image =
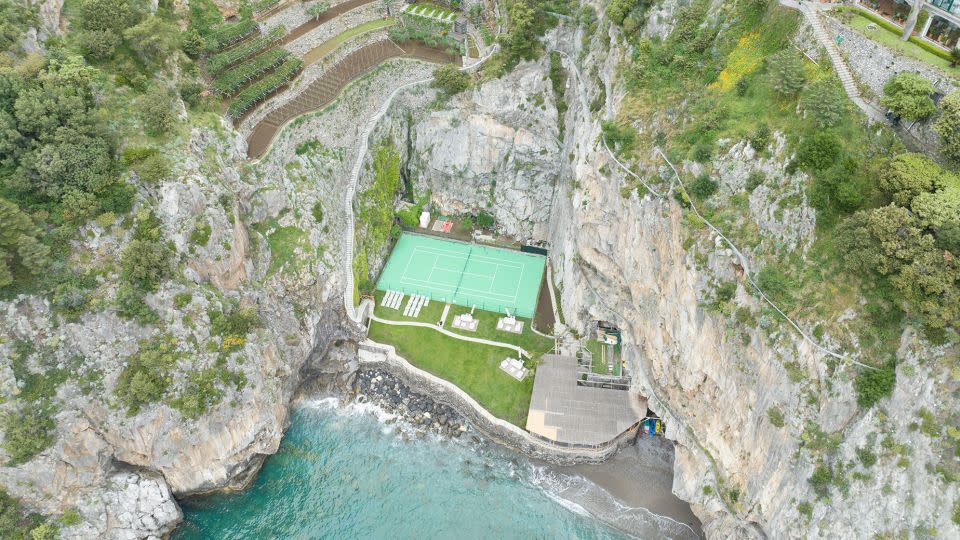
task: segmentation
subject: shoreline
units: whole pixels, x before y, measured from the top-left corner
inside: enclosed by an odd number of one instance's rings
[[[492,443],[502,450],[527,458],[532,466],[543,471],[542,484],[536,483],[561,504],[623,532],[641,538],[648,538],[652,526],[667,538],[703,538],[702,526],[688,505],[671,492],[673,447],[663,439],[640,439],[621,448],[602,462],[561,464],[541,459],[522,450],[492,438],[475,426],[455,408],[412,389],[397,376],[384,369],[360,366],[352,387],[355,396],[343,396],[343,405],[370,403],[401,419],[415,429],[449,439],[467,438],[474,443]]]

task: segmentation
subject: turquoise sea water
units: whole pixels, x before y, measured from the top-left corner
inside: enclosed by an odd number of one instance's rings
[[[176,539],[254,538],[258,539],[283,538],[627,538],[624,534],[580,512],[543,488],[543,469],[494,445],[463,440],[449,441],[430,436],[413,437],[399,424],[387,424],[361,405],[335,409],[329,399],[294,410],[292,423],[277,454],[269,459],[251,488],[241,493],[210,496],[183,501],[186,522],[173,534]]]

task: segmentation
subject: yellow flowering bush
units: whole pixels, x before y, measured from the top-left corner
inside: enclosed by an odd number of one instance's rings
[[[736,47],[728,56],[727,62],[724,68],[710,87],[725,92],[731,90],[741,78],[750,74],[759,67],[763,59],[759,46],[759,32],[750,32],[739,39]]]

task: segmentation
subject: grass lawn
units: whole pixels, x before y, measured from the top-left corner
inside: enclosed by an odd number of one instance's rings
[[[512,350],[462,341],[427,328],[401,327],[371,322],[369,337],[375,341],[393,345],[399,354],[416,366],[455,384],[475,399],[492,414],[524,429],[533,386],[533,377],[529,377],[520,383],[499,369],[499,364],[506,357],[516,353]],[[527,361],[527,366],[532,368],[532,362]]]
[[[331,38],[305,54],[303,59],[305,66],[315,63],[336,49],[341,45],[350,39],[360,34],[391,26],[395,24],[396,20],[392,18],[380,19],[368,22],[349,29]]]
[[[552,351],[554,347],[554,340],[534,334],[530,329],[531,319],[517,318],[524,322],[524,329],[521,334],[517,334],[496,330],[497,319],[504,316],[500,313],[485,311],[477,309],[473,311],[473,316],[480,321],[476,332],[457,332],[465,335],[507,343],[519,346],[526,350],[534,360],[538,359],[541,355]],[[456,315],[469,312],[470,308],[457,305],[451,305],[451,309],[446,323],[448,328]]]
[[[395,346],[398,353],[416,366],[455,384],[468,393],[494,415],[521,427],[525,426],[534,377],[529,377],[520,383],[499,369],[500,362],[508,356],[516,356],[514,350],[462,341],[426,328],[392,326],[373,322],[368,336],[375,341]],[[480,322],[477,332],[457,332],[463,335],[499,341],[519,346],[528,351],[532,358],[524,362],[527,367],[533,369],[541,355],[553,350],[554,340],[537,335],[529,330],[530,321],[524,318],[524,333],[516,334],[496,330],[496,321],[502,314],[475,309],[474,315]],[[385,293],[376,290],[377,306],[374,313],[379,317],[391,320],[415,320],[428,323],[437,323],[445,306],[443,302],[433,301],[422,309],[418,319],[402,316],[406,298],[398,311],[379,305]],[[451,305],[447,320],[448,329],[455,315],[470,311],[465,306]]]
[[[594,373],[606,375],[610,375],[611,373],[608,368],[608,359],[612,354],[616,358],[612,375],[617,376],[621,376],[621,369],[619,356],[616,352],[616,348],[591,339],[586,342],[586,348],[592,355],[592,364],[591,368]]]
[[[849,21],[849,26],[870,38],[888,47],[918,60],[942,69],[952,75],[956,76],[956,68],[951,68],[949,61],[930,52],[913,43],[901,41],[899,34],[894,33],[887,29],[879,26],[875,29],[867,29],[867,26],[873,22],[858,13]]]
[[[411,317],[407,317],[403,315],[404,308],[409,297],[405,298],[399,309],[393,309],[382,306],[381,302],[385,294],[383,291],[377,290],[374,295],[377,303],[374,312],[378,317],[389,320],[408,321],[416,321],[434,324],[438,322],[445,304],[443,302],[431,301],[429,305],[422,308],[419,317],[415,318]]]

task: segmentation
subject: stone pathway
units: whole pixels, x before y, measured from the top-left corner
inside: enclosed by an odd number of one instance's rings
[[[530,354],[524,349],[515,345],[486,339],[467,336],[455,333],[434,324],[414,321],[399,321],[384,319],[380,318],[371,312],[369,318],[374,321],[384,324],[396,326],[410,326],[431,329],[453,338],[465,341],[511,349],[526,358],[530,358]]]

